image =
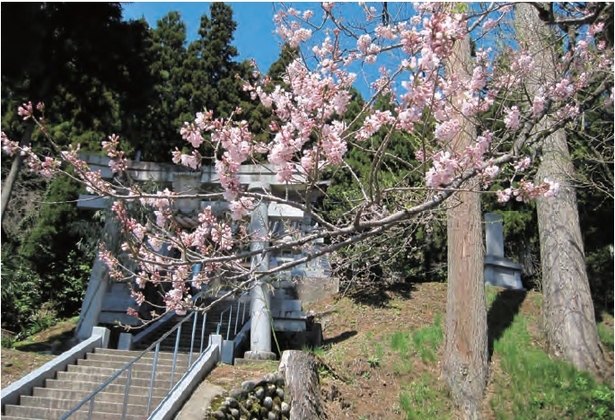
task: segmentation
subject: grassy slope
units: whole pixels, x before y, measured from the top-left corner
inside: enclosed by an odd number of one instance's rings
[[[68,349],[73,344],[71,340],[73,336],[78,317],[73,318],[59,322],[55,325],[28,338],[22,341],[11,342],[10,340],[3,340],[3,347],[1,351],[1,387],[4,388],[51,360],[57,355]],[[4,346],[8,344],[8,348]]]
[[[399,287],[395,290],[376,289],[352,296],[332,299],[312,306],[324,328],[325,344],[314,352],[322,362],[320,374],[322,391],[330,418],[377,419],[456,419],[457,415],[446,387],[439,377],[441,368],[446,284],[420,284],[410,288]],[[490,339],[492,354],[491,375],[488,385],[483,410],[484,419],[590,419],[613,418],[613,388],[609,385],[600,385],[587,375],[580,373],[567,364],[550,358],[544,350],[538,327],[541,297],[537,292],[521,293],[488,288]],[[209,380],[229,388],[240,383],[233,376],[249,377],[250,373],[234,366],[214,369]],[[601,328],[611,362],[613,354],[612,318],[605,316]]]
[[[445,385],[439,378],[442,355],[443,331],[446,286],[442,284],[421,284],[413,287],[399,287],[387,290],[380,288],[348,296],[332,298],[312,306],[324,328],[325,344],[314,352],[322,362],[320,374],[323,395],[330,418],[379,419],[445,419],[457,417]],[[484,403],[483,415],[487,419],[588,419],[613,418],[613,386],[596,384],[594,380],[563,362],[551,359],[544,350],[538,327],[541,297],[537,292],[524,293],[501,291],[489,287],[488,292],[490,339],[492,354],[491,375]],[[58,352],[72,335],[76,319],[61,323],[31,338],[27,342],[15,343],[13,349],[2,349],[2,388],[52,358],[51,352]],[[275,370],[276,364],[238,367],[222,366],[215,369],[208,379],[230,390],[244,380],[262,376],[267,371]],[[599,330],[612,365],[613,353],[613,318],[604,314]]]

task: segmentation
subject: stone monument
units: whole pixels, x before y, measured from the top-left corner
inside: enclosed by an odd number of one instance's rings
[[[484,261],[484,271],[485,283],[489,285],[518,290],[524,290],[521,279],[522,266],[505,257],[504,254],[504,241],[502,217],[494,213],[487,213],[485,216],[486,250]]]

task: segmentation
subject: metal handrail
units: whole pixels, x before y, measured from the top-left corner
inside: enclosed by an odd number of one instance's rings
[[[248,303],[243,303],[238,300],[237,305],[235,312],[235,320],[233,332],[234,332],[234,337],[237,333],[237,330],[245,324],[246,312],[246,308]],[[226,336],[226,340],[229,340],[230,337],[231,327],[233,323],[233,312],[234,306],[233,304],[220,313],[220,317],[216,329],[216,334],[220,334],[220,332],[226,312],[229,312],[227,326]],[[240,312],[242,312],[241,319],[241,324],[239,324]],[[243,307],[243,313],[242,310],[242,305]]]
[[[192,319],[191,339],[188,363],[188,372],[193,365],[193,356],[194,344],[197,333],[196,329],[200,312],[193,311],[136,357],[115,373],[95,390],[62,416],[59,420],[66,420],[88,403],[88,420],[91,420],[95,404],[96,396],[126,371],[126,378],[121,419],[126,420],[134,364],[150,351],[154,350],[154,356],[150,378],[146,416],[153,410],[151,406],[161,343],[174,333],[178,334],[176,335],[170,379],[170,391],[174,389],[181,380],[174,382],[182,325]],[[216,334],[220,333],[225,314],[228,312],[228,322],[225,340],[229,340],[234,307],[232,303],[228,308],[222,311],[217,325]],[[236,310],[234,332],[236,336],[242,304],[244,309],[241,315],[241,328],[245,324],[247,303],[238,302]],[[205,339],[207,313],[203,313],[200,338],[201,338],[199,353],[201,355],[209,349],[210,345],[203,350]]]
[[[132,343],[133,345],[138,343],[171,320],[175,316],[175,312],[170,312],[157,320],[138,334],[134,336]]]
[[[62,416],[60,420],[66,420],[89,402],[88,419],[91,419],[96,396],[112,382],[125,372],[127,373],[127,377],[124,396],[124,406],[122,410],[122,420],[126,418],[127,404],[132,376],[132,366],[146,354],[154,349],[154,358],[150,380],[150,384],[148,396],[147,415],[150,413],[156,371],[160,349],[160,344],[172,334],[177,331],[177,337],[174,350],[171,378],[170,389],[174,386],[173,380],[177,361],[177,356],[182,325],[193,318],[193,334],[191,340],[191,351],[193,347],[194,334],[199,312],[192,312],[156,341],[150,345],[147,349],[142,351],[136,358],[129,362],[122,368],[115,373],[95,390],[93,391],[70,410]],[[201,335],[201,343],[203,343],[205,330],[203,327]],[[190,356],[188,367],[192,367],[192,359]],[[203,325],[206,320],[205,312],[203,315]]]
[[[229,318],[229,323],[230,325],[230,320],[232,316],[232,305],[231,305],[220,313],[220,318],[216,328],[216,334],[219,335],[221,327],[222,327],[223,319],[225,313],[230,311]],[[226,338],[228,341],[228,334],[227,332],[227,338]]]

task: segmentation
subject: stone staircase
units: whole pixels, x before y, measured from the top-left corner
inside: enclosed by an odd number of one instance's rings
[[[129,362],[135,359],[142,352],[105,349],[97,348],[94,352],[88,353],[84,359],[79,359],[76,364],[69,365],[66,371],[57,372],[56,378],[46,380],[45,387],[35,387],[31,395],[21,395],[19,405],[6,405],[2,414],[2,420],[37,419],[53,420],[59,419]],[[133,364],[125,419],[131,420],[142,420],[148,417],[148,404],[153,358],[152,351]],[[175,372],[171,375],[172,369],[173,353],[159,352],[149,413],[154,410],[187,370],[188,354],[178,354]],[[126,373],[123,373],[96,396],[93,408],[91,419],[105,419],[113,420],[122,418],[122,412],[126,389]],[[88,419],[88,402],[79,411],[72,415],[69,419]]]
[[[250,303],[242,304],[234,300],[218,302],[208,313],[203,327],[204,318],[200,313],[196,325],[190,320],[182,324],[175,370],[172,375],[173,353],[177,338],[176,333],[172,333],[160,343],[160,349],[149,411],[148,404],[154,352],[149,352],[132,365],[130,388],[126,390],[127,375],[125,371],[96,395],[91,417],[88,417],[89,402],[69,419],[121,419],[126,395],[128,403],[124,418],[130,420],[142,420],[148,417],[188,369],[188,364],[195,361],[201,349],[201,337],[203,337],[203,350],[207,347],[209,335],[218,333],[232,341],[250,315]],[[57,372],[55,379],[47,379],[44,387],[35,387],[30,395],[21,395],[19,405],[6,404],[1,417],[8,420],[41,419],[50,420],[59,419],[126,365],[140,355],[142,351],[158,340],[185,317],[177,316],[134,346],[137,350],[115,350],[98,348],[62,371]],[[276,332],[295,334],[306,332],[306,313],[301,310],[301,301],[296,298],[295,285],[291,282],[274,282],[274,290],[270,307]],[[192,359],[189,354],[194,329],[195,342],[192,346]],[[228,316],[232,307],[232,317]]]
[[[183,324],[180,332],[179,351],[187,353],[191,351],[190,350],[193,328],[194,328],[194,343],[192,347],[192,351],[198,353],[201,348],[201,336],[204,342],[202,346],[203,350],[207,347],[210,334],[216,334],[219,322],[220,324],[220,334],[226,339],[227,332],[229,332],[229,339],[232,340],[235,335],[235,329],[237,326],[237,333],[242,326],[241,319],[243,312],[244,305],[241,305],[240,319],[236,322],[238,302],[233,300],[219,302],[208,311],[205,321],[204,335],[203,333],[203,316],[199,313],[195,327],[193,321],[188,321]],[[158,340],[177,323],[181,322],[185,318],[182,316],[175,316],[173,320],[169,321],[168,325],[155,331],[146,338],[139,342],[134,344],[134,349],[145,349]],[[176,333],[172,333],[160,343],[160,351],[166,351],[173,352],[175,347],[177,337]],[[249,319],[249,302],[245,310],[245,320]],[[233,313],[229,323],[229,307],[232,307]],[[206,300],[205,305],[209,304]],[[220,322],[222,315],[222,322]]]

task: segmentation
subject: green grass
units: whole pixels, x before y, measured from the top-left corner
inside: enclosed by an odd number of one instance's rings
[[[397,353],[396,361],[393,365],[393,374],[398,375],[411,374],[414,369],[414,360],[419,356],[424,363],[432,364],[436,362],[438,349],[444,338],[442,327],[442,315],[437,313],[432,324],[417,330],[398,332],[393,333],[390,338],[390,348]],[[423,374],[420,380],[405,385],[399,395],[399,410],[404,413],[407,420],[424,420],[449,418],[452,410],[452,401],[443,383],[438,381],[432,376],[428,374]]]
[[[307,345],[302,346],[302,351],[314,354],[316,356],[320,357],[324,357],[326,352],[324,348],[319,346],[315,346],[315,347]]]
[[[502,374],[494,377],[495,393],[490,402],[496,419],[535,420],[544,419],[613,419],[613,390],[608,386],[599,384],[588,374],[579,371],[568,363],[550,358],[543,350],[534,346],[526,327],[526,319],[522,314],[517,314],[512,324],[494,344],[494,354],[500,358]]]
[[[405,414],[406,420],[438,420],[446,418],[450,418],[452,410],[451,400],[447,390],[444,388],[443,384],[438,385],[435,379],[430,375],[424,374],[420,381],[416,381],[409,384],[399,395],[399,404],[400,408]]]
[[[490,307],[498,296],[499,290],[498,288],[491,286],[486,286],[485,291],[486,303],[487,307]]]
[[[390,340],[391,348],[399,353],[402,359],[409,358],[417,354],[425,362],[435,362],[437,359],[437,349],[443,340],[444,336],[441,325],[441,315],[437,314],[432,325],[414,331],[402,332],[397,332],[392,335]]]

